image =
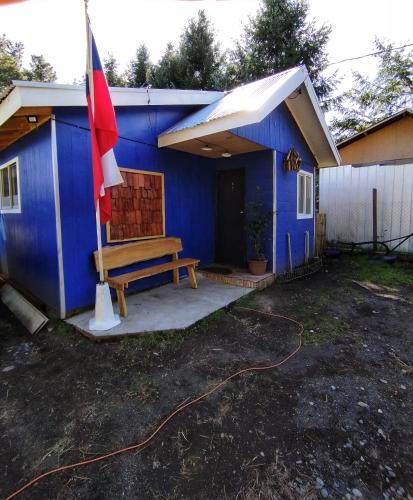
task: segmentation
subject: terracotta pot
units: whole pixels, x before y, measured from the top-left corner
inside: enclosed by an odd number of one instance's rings
[[[266,274],[266,272],[267,260],[249,260],[248,263],[250,273],[254,275],[261,275]]]

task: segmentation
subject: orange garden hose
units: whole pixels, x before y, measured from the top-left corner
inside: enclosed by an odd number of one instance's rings
[[[293,351],[280,361],[271,365],[261,366],[256,366],[240,370],[226,378],[206,392],[191,400],[180,404],[142,441],[138,443],[105,454],[99,455],[94,458],[81,461],[51,469],[35,477],[7,497],[6,500],[10,500],[16,497],[31,487],[36,483],[50,476],[66,470],[70,470],[79,467],[102,461],[115,456],[131,451],[141,449],[148,445],[160,432],[166,425],[170,421],[179,413],[203,400],[220,389],[229,381],[244,374],[268,370],[279,367],[295,356],[302,346],[302,335],[304,331],[304,325],[296,320],[286,316],[239,306],[236,308],[286,320],[295,323],[299,328],[298,339],[298,345]]]

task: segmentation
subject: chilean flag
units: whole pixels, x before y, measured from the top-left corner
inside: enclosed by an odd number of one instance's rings
[[[91,134],[93,179],[95,208],[99,200],[100,218],[102,225],[110,220],[111,212],[110,187],[123,182],[114,154],[113,149],[118,137],[115,115],[108,87],[97,50],[94,38],[91,30],[89,18],[87,16],[87,59],[86,82],[86,93]]]

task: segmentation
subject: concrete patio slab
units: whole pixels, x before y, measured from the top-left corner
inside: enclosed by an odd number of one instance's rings
[[[237,300],[248,293],[253,292],[251,288],[230,285],[210,280],[198,274],[198,287],[195,291],[191,288],[187,279],[182,280],[178,287],[172,283],[153,289],[127,296],[128,318],[122,318],[121,324],[107,331],[92,331],[88,329],[89,321],[94,311],[84,312],[65,321],[74,326],[82,333],[96,340],[111,339],[124,336],[149,332],[179,329],[185,329],[214,312]],[[119,312],[116,301],[114,305],[115,312]]]

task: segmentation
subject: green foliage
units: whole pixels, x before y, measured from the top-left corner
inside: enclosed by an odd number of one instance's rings
[[[376,56],[379,60],[379,66],[377,74],[373,80],[364,76],[358,72],[353,72],[353,84],[351,89],[337,98],[335,104],[336,115],[332,121],[331,127],[338,141],[342,140],[354,134],[359,132],[406,107],[411,107],[413,103],[413,51],[395,50],[393,44],[385,44],[378,39],[374,41],[375,49],[379,52]]]
[[[112,87],[120,87],[125,86],[125,81],[119,73],[118,68],[119,65],[116,59],[112,53],[109,53],[107,58],[104,61],[103,65],[108,85]]]
[[[124,78],[128,87],[132,87],[136,88],[141,87],[148,85],[151,77],[150,76],[152,69],[152,64],[150,60],[149,49],[143,44],[137,49],[135,58],[131,60],[128,68],[125,73]]]
[[[200,10],[197,18],[190,19],[182,34],[178,49],[174,48],[172,44],[168,44],[164,55],[153,70],[151,84],[155,87],[160,88],[205,89],[203,90],[222,88],[224,83],[223,76],[223,69],[224,59],[216,42],[214,30],[204,11]]]
[[[30,80],[44,82],[52,82],[56,80],[56,74],[52,66],[45,59],[43,55],[31,55],[31,60],[28,68],[22,70],[22,61],[24,50],[24,45],[20,42],[12,42],[3,34],[0,38],[0,91],[9,85],[13,79]]]
[[[264,260],[266,259],[263,246],[264,246],[265,233],[270,226],[272,219],[272,213],[266,210],[265,205],[261,199],[259,191],[257,190],[255,201],[251,202],[246,205],[246,217],[247,221],[245,227],[246,232],[252,243],[254,252],[252,256],[252,260]]]
[[[230,61],[226,74],[228,86],[233,86],[261,78],[290,67],[302,64],[306,65],[319,97],[326,97],[332,90],[335,84],[334,78],[327,79],[321,75],[327,64],[326,47],[331,30],[331,26],[323,25],[317,29],[315,21],[307,21],[308,9],[308,3],[303,0],[262,0],[260,8],[255,17],[251,18],[245,29],[244,35],[241,41],[237,43],[236,48],[231,54]]]
[[[56,81],[57,76],[51,64],[46,61],[43,55],[31,55],[31,59],[29,69],[25,69],[22,71],[21,78],[25,80],[41,82],[52,82]]]
[[[352,274],[357,281],[370,282],[377,285],[381,285],[393,287],[402,286],[413,286],[413,264],[406,262],[397,262],[392,265],[379,261],[369,259],[367,255],[348,256],[347,258],[352,269]]]
[[[19,79],[21,75],[21,69],[24,47],[21,42],[13,42],[7,39],[4,33],[0,38],[0,91],[9,85],[13,79]]]
[[[174,47],[172,43],[168,43],[165,53],[160,60],[157,65],[154,66],[151,76],[151,85],[156,88],[179,88],[182,80],[182,66],[179,54]]]

